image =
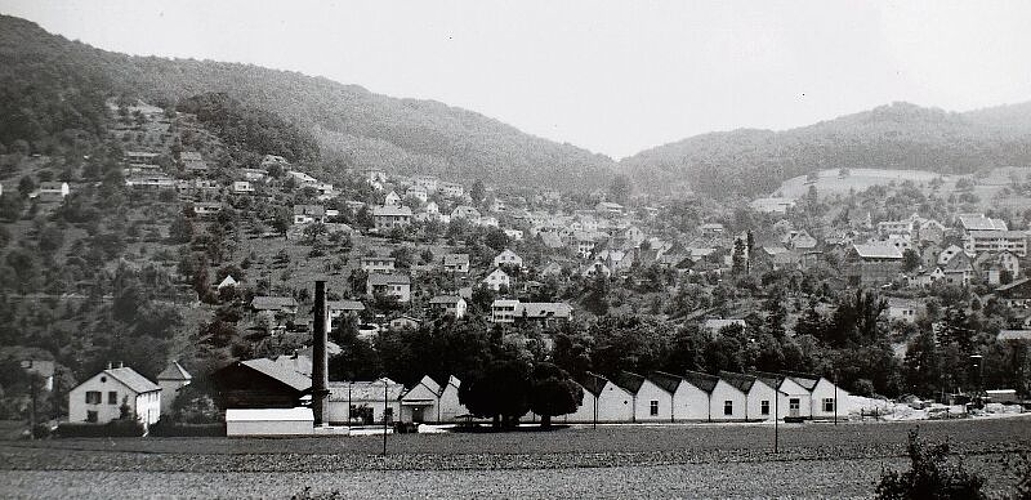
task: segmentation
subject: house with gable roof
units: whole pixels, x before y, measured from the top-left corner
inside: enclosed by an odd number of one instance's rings
[[[121,405],[126,405],[130,411],[145,427],[158,422],[161,416],[161,387],[129,367],[120,366],[116,368],[109,367],[73,388],[68,394],[69,421],[102,424],[121,418]]]
[[[158,375],[158,384],[161,389],[161,413],[166,415],[170,414],[172,405],[176,399],[180,390],[192,382],[192,375],[176,361],[172,361],[167,368]]]
[[[720,371],[718,377],[745,394],[744,420],[748,421],[767,420],[775,418],[778,404],[777,399],[778,393],[776,389],[757,377],[752,375],[724,371]]]
[[[564,416],[564,421],[574,423],[589,423],[593,422],[606,423],[631,422],[634,416],[633,395],[603,376],[589,372],[577,379],[577,383],[584,389],[584,398],[582,403],[575,412]]]

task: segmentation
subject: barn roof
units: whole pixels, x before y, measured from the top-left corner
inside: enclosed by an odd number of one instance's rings
[[[632,394],[636,394],[645,381],[645,377],[637,374],[625,371],[621,371],[612,378],[612,382],[618,386],[626,390]]]
[[[718,377],[705,373],[688,370],[684,372],[683,379],[703,391],[709,393],[711,393],[719,381]]]
[[[658,371],[653,371],[648,374],[647,378],[663,390],[671,394],[675,393],[680,384],[683,379],[678,376],[664,372]]]
[[[605,385],[611,381],[603,376],[589,372],[587,372],[582,377],[578,377],[576,380],[585,390],[598,397],[604,389]]]
[[[742,392],[747,394],[751,390],[757,379],[757,377],[749,375],[724,371],[720,371],[718,377]]]
[[[241,365],[246,366],[268,377],[278,381],[298,391],[303,392],[311,389],[311,379],[297,372],[284,367],[267,358],[259,358],[240,362]]]

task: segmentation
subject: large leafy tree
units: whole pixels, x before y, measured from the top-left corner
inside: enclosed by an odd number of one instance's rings
[[[584,396],[582,387],[570,379],[568,373],[553,364],[541,362],[534,365],[529,395],[529,409],[541,417],[541,428],[550,428],[552,417],[575,412],[582,402]]]

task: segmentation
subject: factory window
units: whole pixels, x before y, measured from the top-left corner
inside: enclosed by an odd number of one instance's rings
[[[650,401],[650,415],[653,416],[658,416],[659,412],[659,403],[657,400],[654,400]]]
[[[765,400],[761,401],[761,414],[764,415],[769,415],[770,413],[770,403],[768,400]]]
[[[733,415],[733,401],[727,400],[724,403],[724,415],[727,416]]]
[[[835,412],[835,400],[832,398],[823,398],[823,412]]]

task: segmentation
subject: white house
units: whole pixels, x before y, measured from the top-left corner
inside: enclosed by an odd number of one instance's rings
[[[774,418],[774,414],[780,409],[776,399],[778,394],[777,390],[756,376],[722,371],[718,374],[720,379],[735,387],[746,396],[744,419],[748,421],[767,420]]]
[[[88,379],[69,392],[69,422],[86,422],[102,424],[121,418],[121,405],[126,404],[133,415],[146,426],[157,422],[161,415],[161,387],[147,379],[131,368],[127,367],[107,369]]]
[[[70,189],[67,182],[43,182],[39,184],[38,193],[38,197],[43,201],[59,201],[70,194]]]
[[[464,298],[456,295],[441,295],[432,298],[429,302],[430,306],[442,311],[445,314],[451,315],[458,319],[463,318],[467,310],[467,303]]]
[[[511,286],[511,277],[501,269],[497,268],[481,281],[488,288],[495,291],[499,291],[503,287],[507,288]]]
[[[400,207],[402,200],[400,196],[396,192],[392,191],[386,195],[384,202],[384,206],[393,206]]]
[[[682,377],[663,372],[656,371],[648,374],[647,378],[670,394],[670,421],[701,421],[708,420],[709,414],[709,393],[701,387],[695,385]]]
[[[247,194],[254,193],[255,189],[250,181],[234,181],[232,187],[232,192],[239,194]]]
[[[179,390],[188,385],[192,382],[192,377],[177,361],[173,361],[167,368],[158,375],[158,384],[161,389],[161,412],[166,415],[171,414],[171,408],[178,395]]]
[[[613,382],[633,396],[633,407],[632,422],[669,422],[672,417],[672,394],[662,388],[646,378],[640,375],[625,371],[619,373],[613,378]]]
[[[428,194],[427,190],[423,187],[419,186],[410,186],[406,191],[406,197],[413,197],[419,200],[424,203],[428,201]]]
[[[808,391],[810,395],[810,414],[812,419],[830,419],[836,416],[840,418],[848,416],[849,408],[849,393],[823,377],[813,375],[793,373],[785,373],[788,377]]]
[[[566,415],[563,420],[572,423],[586,423],[597,422],[601,423],[624,422],[629,422],[633,420],[633,394],[620,387],[605,377],[588,372],[578,383],[584,388],[583,402],[574,413]]]
[[[470,262],[468,254],[446,254],[443,258],[443,267],[445,272],[466,273],[470,271]]]
[[[227,275],[217,286],[217,290],[221,290],[225,288],[231,287],[235,287],[238,285],[238,281],[231,275]]]
[[[700,372],[686,371],[683,377],[690,383],[708,393],[709,397],[708,420],[713,421],[723,421],[744,420],[747,402],[746,394],[726,381],[718,377]]]
[[[324,206],[318,205],[294,205],[293,209],[294,215],[294,224],[306,224],[316,222],[326,223],[326,211]]]
[[[399,303],[408,303],[411,299],[411,281],[408,275],[375,273],[368,276],[366,294],[373,295],[379,294],[396,297]]]
[[[390,257],[366,256],[360,259],[361,268],[368,273],[389,273],[395,271],[395,258]]]
[[[407,422],[418,422],[449,423],[454,421],[457,416],[468,414],[467,408],[458,402],[458,390],[460,386],[460,380],[452,375],[445,383],[440,384],[428,375],[422,378],[419,382],[404,392],[400,400],[400,410],[401,420]]]
[[[511,323],[515,322],[517,309],[519,309],[520,303],[519,299],[496,299],[492,302],[491,309],[491,322],[498,323]]]
[[[388,231],[396,227],[403,227],[407,226],[411,223],[412,213],[410,208],[398,205],[387,205],[374,208],[373,213],[374,226],[377,231]]]
[[[780,400],[776,404],[779,418],[799,418],[806,419],[811,418],[811,395],[809,391],[786,375],[766,372],[753,372],[750,374],[757,377],[767,385],[776,389],[780,394]]]

